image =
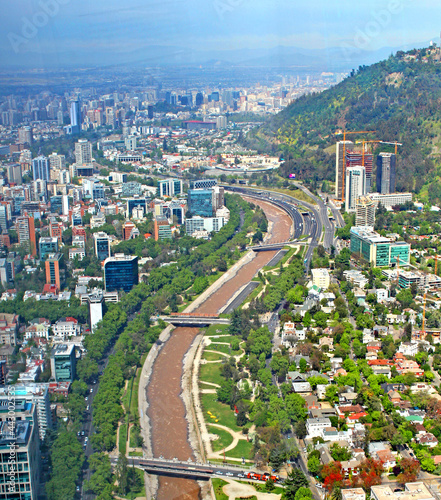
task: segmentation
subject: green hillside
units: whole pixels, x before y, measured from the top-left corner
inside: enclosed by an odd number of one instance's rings
[[[335,135],[344,128],[348,131],[371,130],[376,133],[347,136],[347,140],[372,139],[402,142],[403,146],[399,148],[398,161],[397,190],[418,192],[429,201],[433,202],[441,200],[440,165],[441,143],[441,51],[437,48],[398,53],[386,60],[367,67],[361,67],[339,84],[324,92],[301,97],[247,137],[247,144],[261,151],[283,154],[286,161],[282,171],[283,176],[294,171],[301,180],[321,179],[334,180],[335,170],[335,155],[331,147],[338,140],[342,140],[343,135]],[[393,151],[393,147],[383,145],[374,149],[374,154],[383,151]]]

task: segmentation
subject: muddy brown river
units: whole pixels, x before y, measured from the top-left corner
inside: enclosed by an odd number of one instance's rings
[[[150,420],[153,456],[157,457],[162,456],[167,459],[177,458],[184,461],[195,458],[188,439],[188,424],[185,417],[186,413],[184,404],[180,396],[182,391],[181,380],[183,373],[183,359],[198,332],[198,328],[187,328],[181,327],[175,329],[172,335],[160,352],[153,366],[149,384],[147,388],[147,399],[149,404],[148,413]],[[196,311],[202,313],[217,313],[241,287],[250,281],[256,273],[270,261],[277,252],[259,252],[254,259],[239,270],[234,278],[228,281],[202,304]],[[157,500],[171,500],[175,499],[190,500],[198,500],[200,496],[200,489],[198,483],[193,480],[165,477],[160,475],[157,496]],[[280,209],[268,203],[252,200],[246,200],[260,205],[266,213],[268,220],[272,224],[270,241],[277,242],[289,239],[292,222],[288,215]]]

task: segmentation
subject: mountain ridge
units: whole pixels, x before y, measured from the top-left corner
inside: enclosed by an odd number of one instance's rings
[[[441,200],[440,164],[441,150],[441,50],[436,47],[402,52],[370,66],[362,66],[339,84],[321,93],[302,96],[245,138],[247,145],[265,151],[283,154],[286,160],[282,170],[283,174],[295,173],[306,181],[322,179],[333,181],[335,176],[334,157],[325,150],[343,138],[340,134],[344,128],[349,131],[372,130],[376,133],[347,136],[349,140],[376,139],[393,142],[397,141],[403,144],[399,149],[398,162],[399,174],[397,184],[397,190],[418,192],[429,201]],[[392,151],[391,147],[377,146],[373,152]]]

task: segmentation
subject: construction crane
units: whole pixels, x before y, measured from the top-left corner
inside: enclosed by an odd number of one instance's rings
[[[345,189],[346,158],[346,151],[345,147],[346,139],[346,135],[356,134],[363,133],[376,133],[376,131],[351,131],[347,132],[345,129],[343,132],[343,152],[342,179],[342,202],[345,202],[345,193],[344,189]]]
[[[372,143],[378,143],[383,144],[394,145],[395,147],[395,155],[397,155],[398,146],[402,146],[403,144],[396,141],[395,142],[391,142],[379,140],[371,140],[367,141],[363,140],[361,141],[356,141],[356,143],[362,143],[362,166],[364,166],[364,164],[365,144]]]
[[[398,146],[402,146],[403,144],[396,141],[395,142],[391,142],[381,141],[382,144],[387,144],[396,146],[395,147],[395,155],[397,155]]]

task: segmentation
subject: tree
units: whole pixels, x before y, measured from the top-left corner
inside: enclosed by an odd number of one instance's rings
[[[289,473],[287,478],[284,483],[285,489],[285,496],[286,500],[296,500],[295,496],[298,490],[303,487],[307,487],[309,483],[307,478],[303,472],[299,469],[295,468]]]
[[[302,487],[299,488],[295,496],[295,500],[303,500],[312,499],[312,493],[310,489],[302,486]]]
[[[315,475],[319,472],[321,468],[321,464],[320,460],[317,456],[313,455],[308,459],[307,464],[308,470],[311,474]]]
[[[126,456],[120,453],[118,459],[116,466],[116,476],[118,483],[118,489],[122,494],[126,494],[128,490],[128,461]]]
[[[419,461],[409,458],[403,458],[400,463],[401,473],[397,477],[398,481],[403,484],[410,482],[414,482],[416,479],[421,469]]]
[[[336,487],[341,486],[343,481],[343,477],[342,466],[340,462],[331,462],[328,464],[324,465],[321,471],[321,476],[324,481],[324,485],[330,494]]]
[[[94,471],[90,479],[86,484],[86,489],[92,490],[96,495],[100,495],[112,482],[112,470],[109,456],[104,453],[94,453],[89,460],[89,465],[90,469]]]
[[[333,443],[330,448],[331,455],[334,460],[339,461],[345,461],[349,460],[352,456],[352,454],[350,450],[349,450],[345,447],[341,446],[337,443]]]

